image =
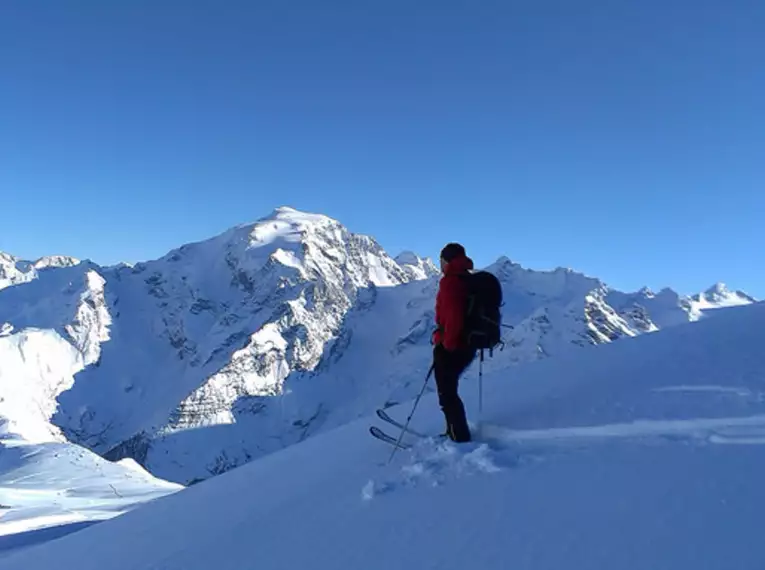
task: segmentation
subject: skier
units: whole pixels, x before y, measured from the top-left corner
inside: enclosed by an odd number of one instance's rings
[[[443,274],[436,297],[435,318],[437,327],[432,336],[434,373],[440,405],[446,421],[446,435],[455,442],[467,442],[471,440],[471,434],[467,421],[463,403],[458,394],[458,385],[460,376],[476,357],[476,349],[468,347],[464,332],[467,291],[461,276],[473,269],[473,261],[466,255],[464,247],[457,243],[449,243],[442,250],[440,256],[441,270]]]

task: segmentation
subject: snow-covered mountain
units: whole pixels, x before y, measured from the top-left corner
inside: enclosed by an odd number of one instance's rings
[[[440,271],[431,258],[424,258],[411,251],[405,251],[396,256],[395,260],[407,273],[410,278],[414,280],[431,278],[439,275]]]
[[[0,413],[16,433],[35,442],[70,440],[113,460],[132,458],[156,476],[183,483],[206,478],[365,415],[380,405],[404,400],[417,393],[430,362],[433,303],[438,283],[438,271],[431,260],[409,252],[392,259],[372,237],[354,234],[332,218],[284,207],[251,224],[243,224],[209,240],[186,245],[155,261],[105,268],[86,262],[39,271],[31,281],[0,291],[0,396]],[[534,272],[503,257],[489,267],[501,280],[505,295],[504,322],[515,327],[505,336],[506,346],[486,362],[487,371],[506,369],[510,364],[535,360],[700,319],[703,309],[731,305],[731,296],[683,297],[672,291],[624,293],[613,290],[599,280],[567,269]]]
[[[750,304],[757,301],[754,298],[739,290],[733,291],[729,290],[724,283],[718,283],[702,293],[695,295],[690,298],[690,302],[696,312],[703,311],[704,309],[735,306]]]
[[[50,542],[7,554],[1,563],[4,570],[41,570],[51,568],[134,570],[232,570],[242,568],[362,568],[370,570],[401,568],[438,568],[442,570],[528,568],[543,570],[574,568],[759,570],[765,559],[765,544],[761,539],[765,429],[765,305],[760,304],[717,310],[712,318],[588,350],[573,350],[556,358],[515,366],[510,380],[503,371],[484,376],[482,419],[474,442],[459,445],[433,438],[403,437],[412,448],[398,451],[389,463],[392,447],[369,436],[368,426],[374,422],[396,436],[398,432],[372,417],[365,417],[107,521]],[[439,434],[443,423],[434,393],[421,399],[411,427],[425,434]],[[477,423],[477,386],[466,381],[463,393],[469,416]],[[407,418],[411,400],[388,410],[393,417]]]
[[[370,237],[353,234],[331,218],[282,208],[254,224],[242,225],[206,241],[183,246],[160,259],[131,267],[101,268],[88,262],[41,273],[24,286],[4,289],[0,301],[0,319],[9,356],[1,361],[0,380],[11,396],[2,411],[7,420],[32,440],[47,432],[55,439],[60,428],[67,438],[115,460],[129,455],[158,471],[183,464],[184,456],[169,455],[179,445],[195,457],[204,448],[195,476],[208,476],[231,467],[224,444],[203,445],[204,439],[217,434],[190,428],[235,425],[236,434],[222,433],[224,442],[245,437],[244,454],[272,451],[306,436],[316,401],[291,411],[284,407],[285,381],[317,368],[331,339],[335,345],[347,313],[373,304],[379,290],[411,281],[412,267],[399,265]],[[250,432],[241,429],[243,420],[257,416],[268,416]]]
[[[66,267],[78,264],[80,261],[74,258],[60,255],[43,257],[33,262],[20,259],[6,253],[0,252],[0,290],[13,285],[29,282],[36,278],[41,270],[48,268]]]

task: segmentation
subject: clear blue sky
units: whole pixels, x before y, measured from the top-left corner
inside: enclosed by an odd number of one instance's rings
[[[446,240],[461,240],[480,265],[504,254],[532,268],[573,267],[622,288],[671,286],[690,293],[720,280],[765,299],[765,3],[755,0],[570,1],[452,0],[321,1],[71,0],[7,0],[0,4],[0,249],[28,258],[60,252],[105,263],[151,259],[182,243],[202,239],[286,205],[332,215],[354,230],[374,236],[394,254],[405,247],[435,257]]]

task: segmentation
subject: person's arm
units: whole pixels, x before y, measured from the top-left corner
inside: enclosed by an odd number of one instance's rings
[[[441,310],[443,329],[443,343],[444,348],[451,351],[459,348],[464,324],[465,296],[464,285],[458,277],[443,280],[441,292]]]

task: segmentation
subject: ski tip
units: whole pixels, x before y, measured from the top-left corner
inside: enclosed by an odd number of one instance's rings
[[[395,438],[387,434],[379,428],[375,426],[370,426],[369,431],[371,435],[379,440],[391,445],[395,448],[404,449],[410,449],[411,446],[402,442],[398,442]]]

